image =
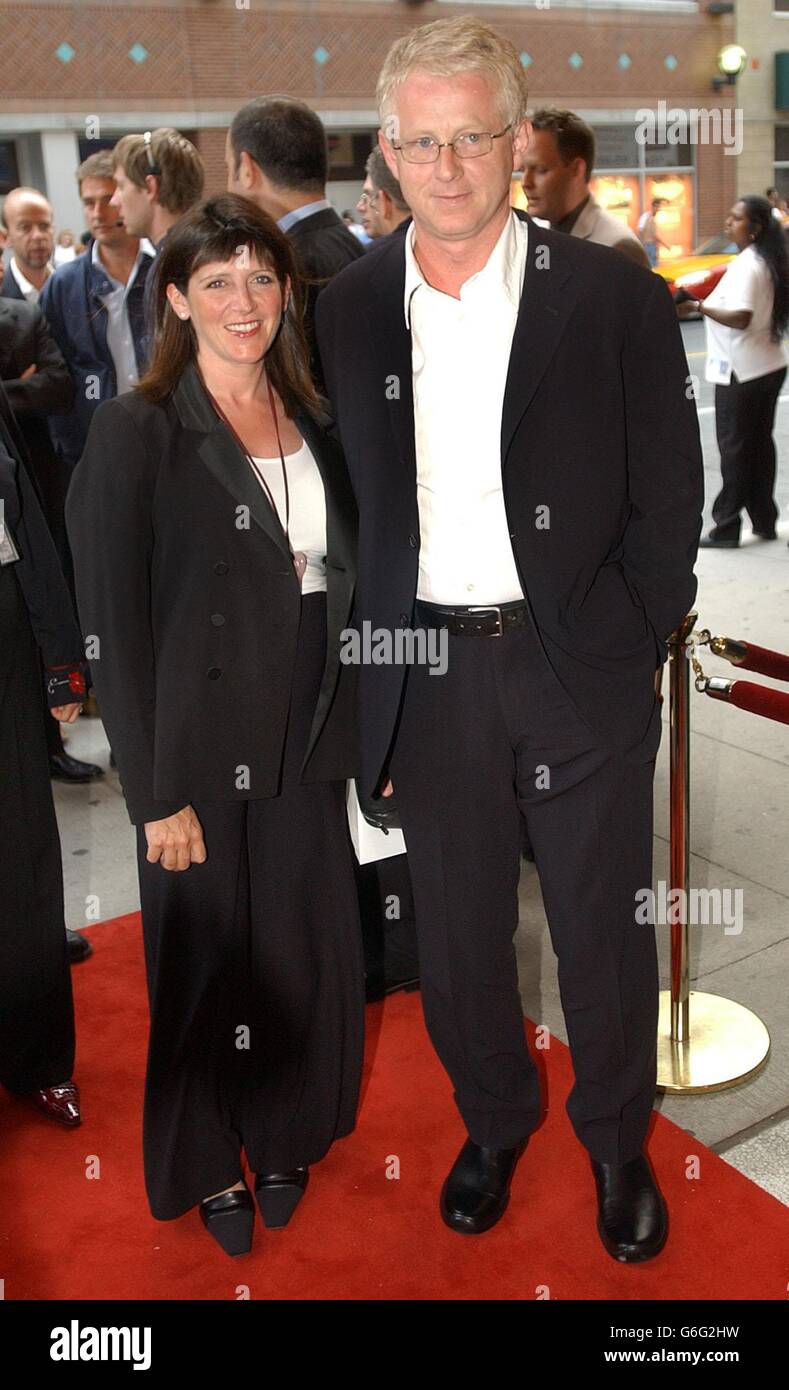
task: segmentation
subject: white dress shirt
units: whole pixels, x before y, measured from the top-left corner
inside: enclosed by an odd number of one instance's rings
[[[37,304],[40,296],[41,290],[32,284],[21,270],[13,254],[9,259],[8,268],[16,282],[25,300],[29,303]],[[55,266],[49,261],[46,266],[48,275],[52,274]]]
[[[93,264],[98,265],[114,287],[111,293],[101,296],[101,300],[107,311],[107,344],[114,363],[118,395],[130,390],[138,383],[139,376],[133,338],[127,308],[127,296],[136,278],[144,257],[150,254],[141,243],[135,262],[125,285],[110,274],[100,257],[98,241],[94,240],[91,250]]]
[[[718,323],[710,317],[704,316],[707,343],[706,380],[718,384],[730,384],[733,370],[739,381],[746,382],[786,367],[787,357],[782,340],[776,343],[770,335],[774,292],[773,283],[766,262],[753,246],[746,246],[728,266],[720,281],[704,301],[705,305],[729,311],[750,310],[753,317],[745,329],[737,330]]]
[[[418,502],[421,537],[417,599],[440,604],[462,606],[497,604],[524,598],[515,563],[503,498],[500,433],[504,390],[526,265],[528,227],[512,211],[485,266],[463,282],[459,300],[428,285],[420,270],[413,251],[414,223],[405,235],[405,317],[411,331]]]
[[[327,526],[325,495],[322,477],[309,446],[305,441],[296,453],[284,455],[290,504],[289,539],[293,552],[301,551],[306,555],[307,563],[302,582],[302,594],[327,591],[326,570]],[[265,489],[261,481],[261,472],[273,496],[280,520],[284,527],[286,516],[286,501],[281,459],[277,457],[252,456],[258,481],[265,496]]]

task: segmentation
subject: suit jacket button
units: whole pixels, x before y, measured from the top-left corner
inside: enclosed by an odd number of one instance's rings
[[[217,627],[224,625],[225,621],[225,617],[220,613],[213,613],[210,618],[211,624]]]
[[[412,548],[416,548],[418,543],[417,538],[415,534],[409,534],[409,546]]]
[[[226,562],[216,562],[213,568],[216,575],[225,575],[228,571],[228,566]]]
[[[218,679],[221,675],[221,669],[217,667],[213,667],[208,670],[207,675],[209,679],[214,680]]]

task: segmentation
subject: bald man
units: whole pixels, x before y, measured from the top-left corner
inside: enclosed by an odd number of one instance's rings
[[[51,206],[45,197],[34,188],[19,187],[9,192],[5,199],[2,211],[2,220],[7,242],[12,252],[0,293],[7,298],[23,299],[30,303],[37,303],[40,292],[53,270],[54,237],[53,214]]]

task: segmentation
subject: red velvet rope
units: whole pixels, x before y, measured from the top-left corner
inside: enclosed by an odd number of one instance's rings
[[[738,669],[751,671],[781,680],[789,680],[789,656],[748,643],[742,643],[746,648],[746,655],[742,660],[735,663]]]
[[[777,691],[746,681],[736,681],[732,684],[727,701],[741,709],[778,722],[789,724],[789,694]]]

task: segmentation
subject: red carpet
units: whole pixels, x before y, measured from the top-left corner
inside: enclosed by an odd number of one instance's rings
[[[206,1235],[195,1211],[174,1222],[158,1223],[148,1215],[141,1169],[140,1123],[146,1032],[146,1007],[141,939],[136,913],[91,929],[94,956],[73,970],[78,1026],[77,1079],[82,1089],[84,1124],[76,1131],[63,1130],[0,1090],[0,1190],[4,1193],[0,1261],[7,1299],[235,1299],[244,1285],[252,1299],[534,1299],[548,1292],[551,1299],[714,1299],[785,1300],[789,1276],[789,1210],[670,1122],[657,1116],[648,1147],[671,1211],[671,1234],[662,1255],[642,1267],[620,1266],[605,1253],[596,1234],[593,1176],[563,1108],[572,1082],[569,1051],[555,1039],[549,1053],[534,1052],[550,1099],[550,1114],[533,1138],[515,1176],[510,1208],[496,1229],[478,1238],[460,1236],[443,1226],[436,1206],[441,1183],[464,1137],[450,1087],[424,1032],[419,995],[401,996],[368,1009],[367,1069],[357,1129],[312,1170],[308,1193],[286,1230],[268,1233],[258,1222],[252,1255],[231,1260]],[[700,1180],[684,1177],[688,1154],[701,1157]],[[385,1176],[393,1155],[399,1159],[400,1179]],[[97,1157],[101,1177],[85,1177]]]

